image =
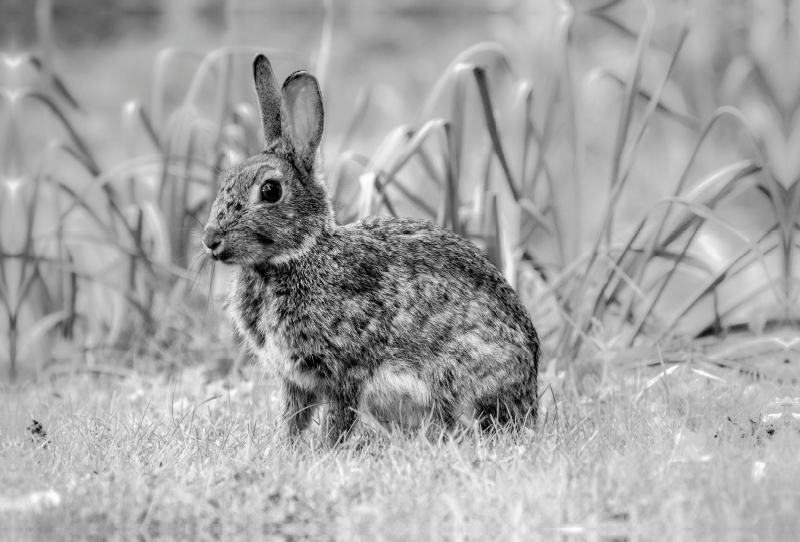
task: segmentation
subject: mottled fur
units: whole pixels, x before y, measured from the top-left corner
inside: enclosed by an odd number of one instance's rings
[[[466,239],[423,220],[373,217],[342,227],[336,225],[326,186],[314,172],[314,158],[322,131],[322,106],[315,78],[303,72],[291,75],[284,87],[282,100],[268,89],[278,89],[276,82],[258,78],[275,78],[265,57],[258,56],[254,68],[267,137],[267,150],[229,171],[213,207],[203,241],[214,258],[237,266],[229,300],[233,320],[252,351],[283,385],[283,419],[288,433],[296,436],[308,426],[316,404],[329,403],[327,426],[331,442],[345,437],[355,422],[358,412],[366,412],[379,421],[412,428],[428,417],[450,428],[463,411],[474,412],[485,429],[497,424],[518,427],[526,420],[535,420],[539,342],[533,325],[515,293],[482,252]],[[259,202],[258,190],[267,179],[280,180],[284,195],[278,203]],[[281,103],[280,130],[275,125],[276,99]]]

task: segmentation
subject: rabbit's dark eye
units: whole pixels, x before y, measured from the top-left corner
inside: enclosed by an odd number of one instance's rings
[[[270,203],[274,203],[280,200],[282,196],[282,188],[280,182],[273,180],[268,180],[263,183],[260,190],[262,199],[265,202]]]

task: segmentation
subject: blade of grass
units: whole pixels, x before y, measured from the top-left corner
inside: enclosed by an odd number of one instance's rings
[[[622,178],[617,189],[617,194],[621,193],[622,188],[625,184],[633,167],[640,145],[652,117],[661,102],[661,97],[668,81],[689,31],[688,25],[684,25],[681,32],[678,43],[670,58],[670,62],[653,95],[649,99],[647,107],[642,117],[638,133],[635,138],[633,147],[628,156],[627,164],[623,169]],[[639,92],[645,92],[640,87]]]
[[[485,68],[478,66],[473,66],[472,70],[478,87],[484,114],[487,129],[492,142],[494,153],[500,164],[505,176],[510,190],[515,201],[519,201],[521,197],[519,190],[505,156],[498,129],[491,100],[489,85]]]
[[[28,98],[39,102],[45,105],[52,114],[58,119],[61,126],[66,129],[72,144],[78,150],[76,155],[95,177],[100,174],[100,169],[88,148],[87,144],[80,136],[62,110],[50,97],[34,89],[27,88],[17,92],[14,98]]]
[[[329,184],[332,188],[334,208],[339,208],[343,205],[341,202],[344,181],[343,174],[347,165],[354,163],[360,166],[362,173],[367,166],[369,158],[351,150],[347,150],[337,154],[335,163],[328,177]],[[344,208],[345,214],[350,209]]]
[[[313,62],[313,71],[319,83],[324,102],[328,96],[327,92],[328,88],[328,76],[332,46],[332,38],[334,26],[334,17],[335,13],[333,0],[322,0],[324,11],[324,16],[319,46]]]
[[[84,109],[71,92],[58,74],[50,72],[49,76],[51,80],[52,88],[56,96],[59,96],[66,101],[68,105],[79,111],[84,111]],[[35,53],[27,53],[20,56],[24,61],[31,65],[47,80],[48,76],[45,70],[45,64],[41,58]]]
[[[227,55],[220,59],[221,64],[217,81],[217,86],[215,94],[214,119],[213,125],[214,129],[213,142],[211,148],[214,155],[219,157],[223,155],[223,150],[221,147],[226,121],[232,116],[233,112],[230,102],[231,85],[233,66],[232,57]],[[220,175],[214,175],[208,191],[210,202],[215,197],[220,187]],[[190,132],[190,141],[195,136],[194,132]],[[184,200],[182,209],[186,209]],[[190,152],[186,157],[194,155]],[[216,168],[219,169],[219,164],[215,164]]]
[[[761,166],[750,160],[742,160],[723,167],[713,172],[704,179],[700,181],[694,189],[683,197],[683,199],[711,208],[715,207],[736,188],[740,187],[740,181],[750,180],[753,175],[761,170]],[[665,228],[669,233],[658,243],[662,246],[669,245],[682,235],[688,228],[695,216],[690,210],[684,210],[684,214],[675,216],[665,223]]]
[[[442,73],[433,86],[420,112],[416,125],[421,124],[424,120],[433,117],[435,107],[442,97],[446,88],[455,75],[456,69],[460,64],[470,64],[474,58],[480,55],[485,55],[494,58],[496,64],[502,67],[509,73],[514,74],[509,60],[507,51],[501,44],[494,42],[482,42],[471,47],[459,54],[448,66]]]
[[[449,226],[456,234],[463,235],[463,229],[461,221],[459,217],[459,212],[461,205],[459,194],[459,185],[457,151],[456,149],[457,145],[455,134],[453,132],[451,123],[445,123],[444,128],[442,147],[447,149],[444,159],[446,167],[446,180],[444,198],[446,202],[446,207],[445,214],[448,218]]]
[[[154,62],[153,83],[151,94],[151,103],[153,124],[156,128],[163,129],[164,115],[164,103],[166,99],[166,93],[167,77],[172,61],[181,57],[195,60],[199,64],[203,59],[203,55],[200,53],[172,47],[168,47],[159,51]]]
[[[725,221],[712,209],[681,198],[669,198],[669,200],[689,209],[704,221],[711,221],[732,233],[747,245],[749,249],[758,259],[774,290],[775,286],[774,281],[770,276],[769,269],[762,252],[758,245]],[[633,339],[640,333],[645,320],[651,314],[654,307],[664,290],[667,283],[677,267],[677,262],[673,266],[659,290],[654,297],[646,310],[639,319],[634,329]],[[700,297],[704,296],[709,289],[717,285],[725,276],[715,277],[703,292]],[[687,305],[693,306],[700,298],[696,297],[688,300]],[[781,294],[775,290],[776,298],[780,298]],[[683,251],[688,249],[689,243],[687,243]]]
[[[121,115],[122,119],[122,130],[126,145],[130,149],[129,154],[129,159],[134,159],[135,137],[139,127],[143,128],[145,133],[148,137],[156,150],[161,151],[161,143],[152,123],[143,108],[142,104],[137,100],[130,100],[124,104]]]
[[[699,120],[689,114],[681,113],[673,109],[660,100],[654,101],[657,94],[650,94],[645,88],[638,88],[637,97],[648,104],[655,103],[654,110],[661,113],[668,118],[692,130],[700,129]],[[617,83],[624,88],[625,84],[625,80],[612,72],[605,70],[601,70],[601,74]],[[678,50],[673,52],[677,54]],[[686,32],[688,36],[688,28]]]
[[[420,129],[416,131],[409,141],[405,143],[392,162],[385,175],[379,175],[376,179],[377,183],[376,188],[382,205],[386,205],[389,203],[386,193],[386,188],[392,184],[400,170],[408,163],[412,156],[418,153],[422,146],[432,134],[438,131],[447,130],[448,123],[442,119],[434,119],[424,124]],[[444,159],[446,164],[447,157],[445,154]]]
[[[625,87],[612,157],[610,183],[611,196],[604,221],[603,228],[606,242],[609,246],[613,237],[613,224],[616,205],[621,191],[618,187],[622,186],[621,170],[623,156],[633,120],[633,110],[642,79],[644,54],[650,43],[655,17],[655,12],[650,0],[643,0],[646,12],[645,20],[636,43],[636,47]]]

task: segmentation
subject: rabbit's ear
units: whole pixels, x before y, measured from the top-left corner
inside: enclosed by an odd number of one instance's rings
[[[259,53],[254,60],[253,67],[256,91],[260,108],[265,138],[267,147],[281,137],[281,96],[276,78],[269,61],[265,55]]]
[[[289,76],[285,82],[282,89],[284,109],[283,118],[284,122],[283,133],[291,142],[299,162],[308,172],[312,169],[318,148],[322,137],[324,126],[324,119],[321,92],[316,78],[307,72],[303,71],[298,71]]]

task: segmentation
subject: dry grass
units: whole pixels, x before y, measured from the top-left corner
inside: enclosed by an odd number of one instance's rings
[[[662,370],[616,371],[611,364],[593,362],[578,383],[573,375],[555,374],[553,364],[546,373],[541,427],[516,441],[507,435],[490,438],[465,430],[457,438],[431,443],[422,438],[377,433],[368,427],[344,446],[331,450],[318,445],[314,434],[295,447],[275,442],[272,389],[249,365],[225,375],[199,367],[172,374],[115,376],[82,372],[62,375],[4,397],[4,522],[31,539],[71,539],[139,535],[145,539],[228,540],[274,534],[280,539],[401,540],[525,540],[560,536],[568,540],[622,540],[749,539],[756,533],[769,539],[797,526],[793,510],[797,502],[798,464],[793,449],[800,437],[784,418],[765,418],[780,391],[778,386],[703,362],[698,359]],[[33,418],[39,421],[46,436],[18,430]]]

